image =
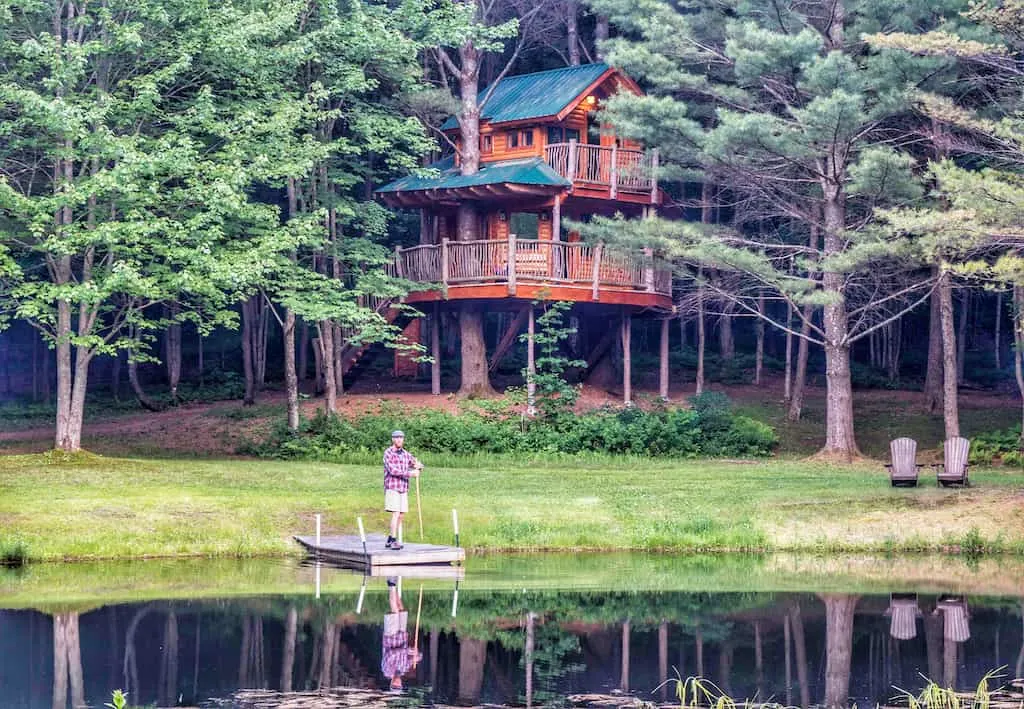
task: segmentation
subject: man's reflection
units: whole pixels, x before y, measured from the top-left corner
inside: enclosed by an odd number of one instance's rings
[[[408,629],[408,614],[402,602],[399,587],[400,578],[388,576],[387,581],[389,597],[389,613],[385,614],[382,641],[382,652],[381,671],[389,681],[389,689],[397,692],[403,689],[403,676],[416,667],[422,656],[416,647],[410,647]]]

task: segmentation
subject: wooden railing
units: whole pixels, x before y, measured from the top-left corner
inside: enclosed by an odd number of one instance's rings
[[[606,147],[579,143],[571,141],[567,143],[553,143],[545,146],[545,160],[558,174],[576,183],[609,188],[611,197],[616,198],[619,192],[649,194],[653,203],[657,202],[657,190],[656,175],[658,167],[658,154],[656,150],[648,151],[619,148],[615,146]]]
[[[518,282],[540,282],[571,285],[586,285],[592,287],[592,298],[597,299],[600,287],[622,288],[671,296],[671,271],[656,267],[650,251],[639,254],[605,248],[602,244],[596,245],[523,239],[512,236],[505,240],[484,240],[461,242],[445,240],[439,245],[423,245],[395,251],[399,276],[413,281],[436,283],[446,286],[492,283],[507,283],[509,294],[514,294]]]

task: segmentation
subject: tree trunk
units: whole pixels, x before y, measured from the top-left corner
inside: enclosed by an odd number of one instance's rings
[[[310,340],[309,327],[307,322],[303,319],[300,330],[297,369],[298,378],[300,382],[305,382],[308,378],[308,357],[310,346]]]
[[[762,374],[764,354],[764,350],[765,330],[763,316],[765,312],[765,299],[762,292],[758,299],[757,306],[759,317],[755,323],[756,337],[755,366],[754,384],[759,387],[762,383]]]
[[[261,295],[256,295],[254,304],[258,326],[255,339],[253,343],[254,363],[254,373],[255,385],[258,390],[262,391],[266,382],[266,370],[270,313],[269,308]]]
[[[925,400],[925,408],[928,413],[935,413],[942,407],[943,395],[943,353],[941,315],[941,297],[939,288],[935,288],[930,296],[929,337],[926,373],[924,386]],[[939,279],[938,267],[933,267],[933,277]]]
[[[704,300],[703,269],[699,267],[698,272],[697,316],[696,320],[697,336],[697,365],[695,389],[695,393],[699,395],[704,392],[705,378],[705,369],[704,364],[706,344],[706,333],[704,311]]]
[[[299,390],[295,362],[295,330],[296,320],[294,311],[285,307],[283,333],[284,365],[284,373],[286,388],[288,429],[293,432],[297,432],[299,425]]]
[[[826,606],[826,657],[824,706],[828,709],[846,709],[849,703],[849,689],[851,670],[852,646],[854,611],[859,597],[847,594],[828,594],[821,597]]]
[[[1013,300],[1013,317],[1015,378],[1021,398],[1022,412],[1022,432],[1019,447],[1024,451],[1024,360],[1024,322],[1024,288],[1014,285],[1012,294]]]
[[[801,708],[808,709],[810,702],[809,673],[806,645],[806,639],[800,604],[796,604],[790,609],[789,615],[793,632],[794,656],[797,673],[797,681],[800,686]]]
[[[248,406],[255,404],[256,381],[255,376],[255,365],[253,348],[254,328],[256,317],[254,311],[254,296],[242,302],[242,352],[245,387],[243,401],[243,405]]]
[[[52,636],[53,678],[52,705],[53,709],[66,709],[67,705],[68,675],[68,656],[67,639],[65,629],[65,614],[58,613],[52,616]]]
[[[286,617],[280,687],[282,692],[291,692],[293,687],[293,671],[296,652],[297,626],[298,615],[295,606],[291,606]]]
[[[122,351],[118,351],[113,357],[111,367],[111,373],[110,392],[115,402],[120,402],[121,379],[122,361],[124,356]]]
[[[332,338],[334,357],[335,387],[336,395],[341,396],[344,392],[343,378],[345,373],[344,368],[343,353],[345,341],[342,327],[335,323]]]
[[[482,688],[486,658],[486,640],[474,639],[464,637],[459,639],[458,689],[457,694],[459,703],[470,704],[474,705],[479,703]]]
[[[598,15],[595,27],[595,55],[598,61],[603,61],[605,56],[602,46],[602,43],[608,39],[610,26],[609,20],[608,16]]]
[[[478,103],[478,90],[481,53],[470,40],[459,48],[460,64],[459,76],[461,107],[459,116],[460,138],[460,175],[472,175],[478,173],[480,160],[479,132],[480,110]],[[493,393],[488,377],[483,312],[477,307],[464,302],[459,309],[459,326],[461,341],[461,380],[459,394],[465,396],[489,395]],[[456,216],[456,237],[458,241],[474,241],[479,235],[479,220],[475,207],[464,201],[459,204]]]
[[[157,411],[161,410],[161,405],[150,399],[142,387],[138,375],[138,365],[134,358],[134,353],[133,349],[129,349],[127,353],[128,365],[128,376],[131,387],[140,405],[150,411]],[[136,330],[134,326],[129,326],[129,339],[134,343],[136,336]]]
[[[319,322],[317,326],[319,337],[320,355],[323,366],[323,380],[326,411],[330,414],[337,414],[337,396],[335,367],[333,353],[333,323],[327,319]]]
[[[943,371],[943,413],[946,439],[960,436],[958,405],[957,374],[957,342],[954,330],[954,323],[951,276],[947,273],[943,273],[939,284],[940,302],[940,315],[942,331]]]
[[[969,317],[971,302],[971,295],[970,291],[965,289],[961,291],[960,306],[960,318],[958,322],[957,343],[957,380],[958,386],[962,386],[965,380],[964,378],[965,374],[964,369],[965,360],[967,325]]]
[[[71,331],[71,307],[69,302],[62,300],[57,302],[56,345],[57,384],[55,448],[72,452],[79,450],[80,432],[74,432],[72,418],[72,388],[73,384]]]
[[[733,360],[735,355],[735,342],[732,323],[732,314],[733,306],[726,302],[723,306],[723,313],[719,316],[718,329],[719,351],[720,358],[724,362],[729,362]]]
[[[578,31],[578,4],[577,0],[567,0],[565,4],[567,29],[567,39],[569,62],[571,66],[580,66],[580,47]]]
[[[1002,369],[1001,358],[1001,335],[1003,300],[1003,290],[997,292],[995,315],[994,338],[994,359],[995,367],[998,371]]]
[[[826,443],[820,454],[848,462],[859,455],[854,432],[852,385],[850,366],[850,348],[848,340],[848,318],[844,300],[844,274],[825,271],[822,276],[823,290],[833,298],[823,309],[825,344],[827,397],[826,414]],[[825,178],[822,185],[824,197],[824,255],[828,257],[838,255],[843,249],[842,233],[845,228],[845,196],[841,182]],[[826,175],[842,175],[842,170],[833,154],[829,159]],[[832,12],[842,14],[842,2],[837,2]]]
[[[173,706],[177,704],[179,631],[176,614],[172,611],[167,616],[164,633],[164,640],[161,650],[161,660],[158,685],[158,702],[164,706]]]
[[[181,373],[181,324],[176,322],[169,325],[165,334],[165,362],[171,402],[178,402],[177,390],[180,383]],[[167,308],[167,317],[175,318],[177,314],[177,307]]]

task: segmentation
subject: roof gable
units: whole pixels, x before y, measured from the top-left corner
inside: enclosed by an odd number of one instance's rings
[[[554,116],[560,113],[611,69],[606,63],[596,63],[513,76],[507,76],[499,82],[481,114],[481,120],[493,123],[509,122]],[[442,131],[459,128],[456,117],[449,117],[441,127]],[[478,100],[482,101],[490,86],[478,92]]]

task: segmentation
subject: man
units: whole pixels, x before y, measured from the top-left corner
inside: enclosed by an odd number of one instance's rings
[[[389,682],[389,689],[394,692],[400,692],[403,687],[402,677],[416,667],[423,655],[414,647],[409,648],[409,635],[407,630],[408,616],[400,597],[397,577],[388,577],[387,582],[389,593],[389,613],[385,614],[382,642],[382,655],[381,670]]]
[[[404,433],[398,429],[392,432],[392,445],[384,453],[383,459],[384,469],[385,510],[392,513],[389,534],[386,543],[386,548],[399,551],[402,547],[397,538],[399,526],[408,510],[408,490],[410,477],[419,477],[423,465],[404,448]]]

